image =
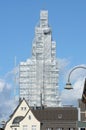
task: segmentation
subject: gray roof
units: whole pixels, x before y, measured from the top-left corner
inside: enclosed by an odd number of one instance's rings
[[[56,108],[51,108],[39,109],[33,110],[35,109],[31,109],[32,112],[38,121],[39,120],[41,122],[49,122],[47,121],[57,122],[62,121],[60,122],[64,122],[68,121],[66,122],[70,121],[69,122],[73,121],[77,121],[78,119],[78,111],[76,107],[58,107]],[[17,124],[26,117],[22,116],[17,116],[19,117],[15,117],[13,121],[13,124]],[[27,112],[25,116],[29,113]]]
[[[23,101],[24,100],[28,106],[29,108],[29,106],[26,100],[24,98],[21,100],[20,98],[19,103],[18,105],[14,111],[10,116],[10,120],[11,119],[17,110],[20,106]]]
[[[77,108],[73,107],[65,107],[67,108],[63,107],[58,108],[60,107],[56,108],[57,109],[53,108],[51,109],[37,110],[32,110],[32,111],[34,115],[38,120],[42,122],[43,121],[77,121],[78,119],[78,112]]]
[[[14,118],[13,123],[14,124],[18,124],[24,117],[25,116],[18,116]]]

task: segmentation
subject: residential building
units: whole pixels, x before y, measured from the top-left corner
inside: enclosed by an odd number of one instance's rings
[[[30,108],[25,100],[26,99],[23,99],[16,109],[10,117],[10,118],[6,124],[5,129],[6,130],[78,130],[77,125],[78,115],[78,111],[76,107],[61,107],[49,108],[35,109],[37,108],[32,109]]]
[[[83,98],[79,99],[79,107],[80,111],[79,109],[80,113],[79,111],[80,116],[79,114],[80,120],[79,118],[78,126],[80,129],[81,130],[86,130],[86,78],[85,81],[83,89],[82,97]]]
[[[80,130],[86,130],[86,103],[82,102],[82,99],[79,99],[79,117],[80,117],[77,125],[79,129]]]
[[[24,99],[19,104],[16,109],[14,110],[13,114],[10,117],[5,126],[5,130],[18,130],[16,127],[18,126],[18,124],[15,125],[14,123],[15,122],[15,120],[22,120],[23,117],[26,115],[26,113],[29,111],[29,107],[27,103]],[[17,126],[16,125],[17,125]]]
[[[21,99],[25,98],[28,102],[30,107],[31,106],[36,106],[40,107],[41,105],[41,104],[48,107],[54,107],[61,106],[61,101],[59,95],[58,79],[59,73],[58,66],[58,62],[56,58],[56,42],[52,40],[52,32],[51,28],[48,23],[48,11],[42,10],[40,13],[40,19],[39,23],[35,28],[35,35],[32,46],[32,57],[24,62],[21,62],[20,65],[19,69],[20,83],[19,81],[20,89],[20,99]]]

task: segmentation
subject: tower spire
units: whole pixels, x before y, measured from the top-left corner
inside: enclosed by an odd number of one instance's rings
[[[26,62],[21,62],[20,65],[20,96],[21,100],[23,97],[28,101],[29,99],[29,106],[34,106],[34,104],[35,104],[40,107],[41,105],[41,104],[48,107],[54,107],[61,106],[60,98],[58,92],[59,94],[58,85],[58,68],[56,56],[56,42],[54,41],[52,41],[52,36],[51,29],[48,25],[48,11],[46,10],[42,10],[40,13],[40,26],[36,26],[35,31],[35,37],[33,41],[32,54],[32,58],[27,60]],[[41,94],[42,96],[42,97],[40,96]]]
[[[40,27],[48,27],[48,11],[46,10],[41,10],[40,13]]]

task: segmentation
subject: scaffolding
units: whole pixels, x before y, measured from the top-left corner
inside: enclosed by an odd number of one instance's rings
[[[61,106],[61,103],[59,95],[58,86],[58,75],[59,77],[58,63],[56,57],[56,42],[54,41],[52,41],[52,34],[51,29],[48,25],[48,11],[41,11],[40,16],[40,21],[39,25],[35,27],[35,37],[33,41],[32,48],[32,58],[27,60],[26,62],[21,62],[20,65],[20,97],[21,99],[24,98],[27,100],[30,106],[41,106],[41,101],[43,105],[50,107],[54,107]],[[42,99],[41,97],[42,94]]]

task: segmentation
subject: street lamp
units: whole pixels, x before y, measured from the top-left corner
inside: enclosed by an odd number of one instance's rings
[[[85,69],[86,69],[86,67],[84,66],[77,66],[73,68],[70,72],[68,76],[68,79],[66,84],[65,89],[69,90],[73,89],[72,85],[70,81],[70,77],[73,71],[80,68]]]
[[[69,90],[73,89],[72,85],[70,81],[70,78],[73,71],[80,68],[85,69],[86,69],[86,66],[78,66],[74,67],[69,73],[68,78],[65,88],[65,89]],[[77,125],[79,129],[80,128],[83,126],[83,128],[86,128],[86,122],[81,121],[78,117]],[[85,105],[86,107],[86,93],[83,92],[82,97],[82,101]],[[79,107],[78,112],[79,118],[80,116],[80,109]],[[86,85],[86,78],[85,80],[85,87]]]

